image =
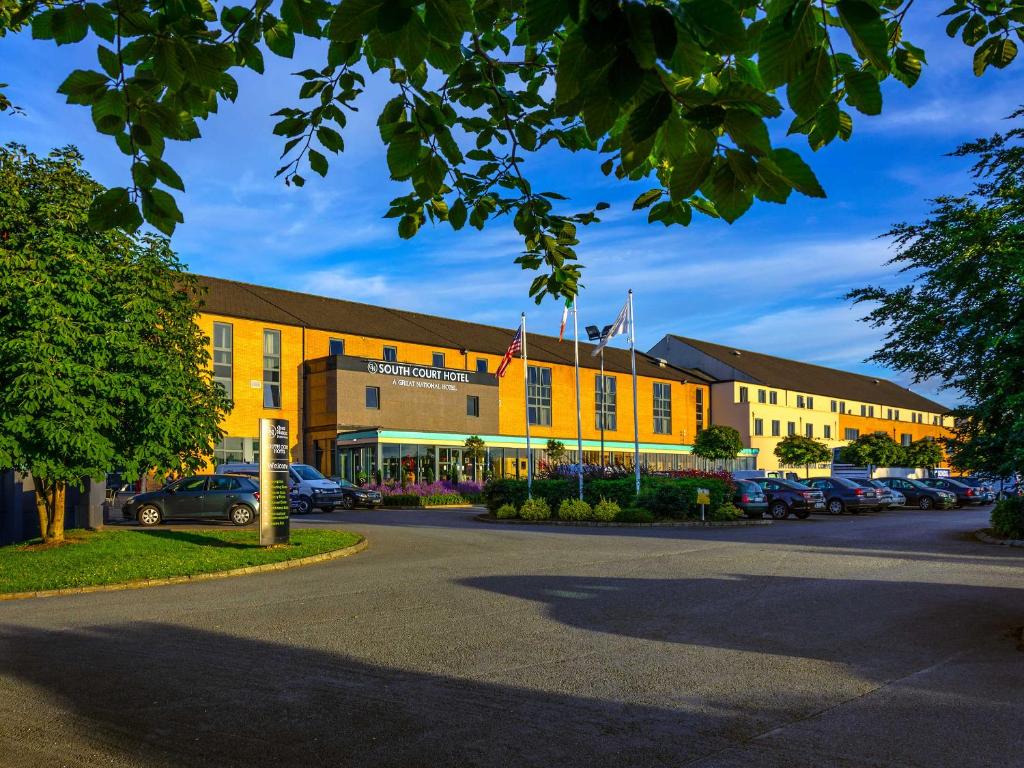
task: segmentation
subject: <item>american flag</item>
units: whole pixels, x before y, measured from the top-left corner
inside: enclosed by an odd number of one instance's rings
[[[520,325],[495,373],[497,378],[503,377],[513,357],[521,352],[522,346],[522,325]]]

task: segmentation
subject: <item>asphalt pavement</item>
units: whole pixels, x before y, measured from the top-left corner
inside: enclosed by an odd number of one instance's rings
[[[354,557],[294,570],[178,586],[0,603],[0,767],[47,766],[662,766],[818,768],[1024,766],[1024,551],[977,543],[970,532],[987,525],[987,509],[942,512],[896,511],[718,530],[511,527],[475,522],[467,510],[352,511],[302,518],[298,525],[343,527],[368,536],[370,549]]]

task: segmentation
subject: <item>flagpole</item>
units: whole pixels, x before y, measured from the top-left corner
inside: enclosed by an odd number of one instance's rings
[[[532,456],[530,432],[529,411],[528,366],[527,346],[526,337],[526,316],[524,311],[521,315],[521,332],[522,336],[521,351],[521,358],[523,362],[524,380],[524,405],[526,421],[526,439],[528,498],[532,498]]]
[[[576,397],[577,434],[578,456],[578,490],[579,498],[583,500],[583,462],[581,416],[580,377],[579,363],[578,328],[578,294],[573,300],[574,338],[574,353]]]
[[[634,459],[636,494],[640,494],[640,474],[639,451],[638,420],[637,383],[635,348],[635,320],[633,306],[633,292],[630,288],[628,292],[629,312],[631,363],[632,369],[633,399],[634,431]]]

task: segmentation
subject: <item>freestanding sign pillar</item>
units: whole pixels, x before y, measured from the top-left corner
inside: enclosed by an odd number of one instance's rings
[[[259,478],[260,492],[260,545],[265,546],[289,543],[290,528],[288,491],[289,487],[289,456],[290,434],[288,419],[260,418],[260,474]]]

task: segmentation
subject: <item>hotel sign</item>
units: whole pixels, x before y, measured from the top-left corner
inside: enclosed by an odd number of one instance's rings
[[[487,386],[497,386],[497,380],[493,373],[482,373],[474,371],[368,359],[339,355],[333,357],[334,366],[339,370],[362,372],[376,376],[390,377],[393,385],[447,391],[458,391],[458,384],[467,384]]]
[[[288,419],[261,418],[259,422],[260,434],[260,460],[259,465],[260,507],[259,521],[261,546],[289,543],[290,534],[289,483],[290,467],[289,452],[290,440]]]
[[[366,361],[366,369],[368,373],[378,374],[387,376],[402,377],[444,383],[470,383],[469,372],[460,370],[412,365],[388,362]]]

